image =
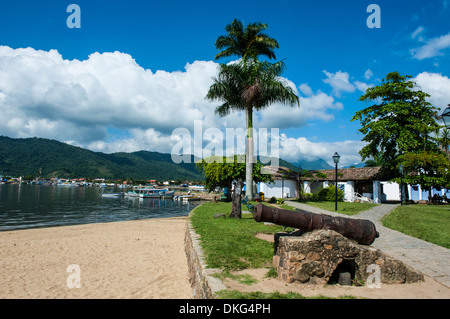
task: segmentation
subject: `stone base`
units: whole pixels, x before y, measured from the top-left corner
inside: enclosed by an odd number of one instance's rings
[[[389,284],[410,283],[424,280],[423,274],[397,260],[370,246],[359,245],[353,241],[332,230],[317,230],[303,234],[299,237],[280,237],[273,261],[273,266],[277,270],[279,278],[289,283],[295,282],[317,284],[339,283],[339,274],[349,273],[354,283],[362,284],[375,278],[379,282]]]

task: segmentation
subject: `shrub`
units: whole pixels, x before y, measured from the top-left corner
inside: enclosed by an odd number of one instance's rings
[[[270,198],[269,203],[276,203],[277,201],[276,197],[274,196]]]
[[[331,185],[326,188],[324,188],[318,193],[318,197],[320,201],[335,201],[335,191],[336,187],[333,185]],[[344,198],[344,191],[343,191],[338,188],[337,193],[337,197],[338,201],[342,202]]]

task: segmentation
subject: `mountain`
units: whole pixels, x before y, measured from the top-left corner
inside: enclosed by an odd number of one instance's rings
[[[203,176],[196,168],[194,162],[190,163],[174,164],[170,154],[142,151],[131,153],[119,153],[107,154],[99,152],[95,152],[53,140],[38,138],[13,139],[8,137],[0,136],[0,171],[6,175],[15,176],[37,175],[41,168],[42,177],[78,178],[77,177],[116,179],[145,179],[168,180],[180,179],[191,180],[204,180]]]
[[[334,168],[334,167],[328,164],[324,159],[320,158],[316,158],[315,160],[310,160],[302,159],[297,162],[298,163],[293,163],[293,165],[300,167],[304,170],[313,170],[330,169]]]
[[[156,152],[142,151],[130,153],[119,152],[110,154],[95,152],[53,140],[41,138],[11,138],[0,135],[0,172],[8,176],[37,176],[41,170],[41,176],[45,178],[57,177],[62,178],[82,178],[129,179],[146,180],[150,179],[161,180],[204,180],[203,175],[196,167],[193,155],[190,163],[174,164],[171,154],[165,154]],[[279,165],[295,171],[300,170],[297,166],[279,158]],[[272,162],[266,161],[270,166]]]

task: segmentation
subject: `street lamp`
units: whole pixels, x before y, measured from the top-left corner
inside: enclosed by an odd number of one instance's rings
[[[404,166],[401,164],[399,165],[400,179],[401,177],[400,184],[401,206],[403,206],[403,184],[402,179],[404,171]]]
[[[332,157],[335,164],[335,211],[337,211],[337,195],[338,181],[337,170],[338,164],[340,160],[340,155],[336,152]]]
[[[449,129],[450,127],[450,103],[447,108],[444,111],[441,116],[442,116],[444,123],[447,129]]]

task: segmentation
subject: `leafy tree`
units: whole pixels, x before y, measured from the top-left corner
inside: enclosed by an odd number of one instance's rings
[[[411,152],[403,154],[399,157],[399,161],[404,167],[407,174],[403,177],[403,181],[408,184],[419,185],[424,189],[428,190],[430,199],[431,197],[431,192],[432,188],[450,188],[450,163],[449,159],[445,154],[425,151],[418,152]],[[401,179],[395,179],[398,181]]]
[[[232,186],[232,182],[245,177],[245,166],[242,155],[236,155],[233,157],[219,157],[215,156],[209,157],[200,161],[196,164],[199,169],[201,169],[205,177],[205,187],[210,192],[214,191],[217,187],[222,188],[228,187],[230,190]],[[268,174],[262,174],[261,170],[264,166],[259,162],[253,164],[254,168],[253,173],[253,178],[255,182],[273,182],[273,176]]]
[[[211,192],[217,187],[226,187],[230,190],[232,189],[232,183],[236,181],[236,188],[242,189],[243,185],[243,178],[245,177],[246,169],[242,156],[235,156],[231,158],[213,156],[198,162],[197,165],[204,173],[206,180],[205,187]],[[253,178],[256,182],[273,182],[273,175],[262,174],[262,164],[258,163],[254,163]],[[232,210],[229,216],[239,219],[241,218],[241,198],[240,193],[235,192],[232,197],[233,201]],[[230,197],[230,191],[227,194],[229,201]]]
[[[232,110],[245,110],[247,122],[246,173],[247,194],[249,199],[253,199],[252,172],[254,160],[253,147],[253,109],[261,109],[276,101],[286,102],[299,104],[298,97],[294,94],[292,89],[284,83],[279,78],[284,67],[284,63],[260,63],[257,57],[262,55],[270,59],[276,59],[274,49],[279,47],[278,42],[262,32],[268,28],[268,24],[258,23],[250,23],[245,28],[239,20],[235,19],[231,24],[225,27],[227,34],[218,37],[215,44],[217,49],[222,51],[216,55],[216,59],[227,57],[236,56],[242,60],[238,63],[227,65],[221,64],[219,77],[215,79],[215,83],[208,93],[207,98],[211,100],[222,100],[226,102],[215,110],[221,117],[227,114]]]
[[[429,95],[418,88],[409,75],[401,76],[397,71],[388,74],[379,86],[367,89],[366,93],[358,101],[373,102],[375,104],[355,113],[352,121],[359,120],[362,127],[359,131],[364,135],[363,141],[368,143],[360,152],[363,161],[371,157],[379,160],[386,175],[394,177],[398,176],[398,157],[406,153],[419,151],[436,152],[438,149],[435,138],[430,135],[440,126],[436,123],[437,109],[425,100]]]

